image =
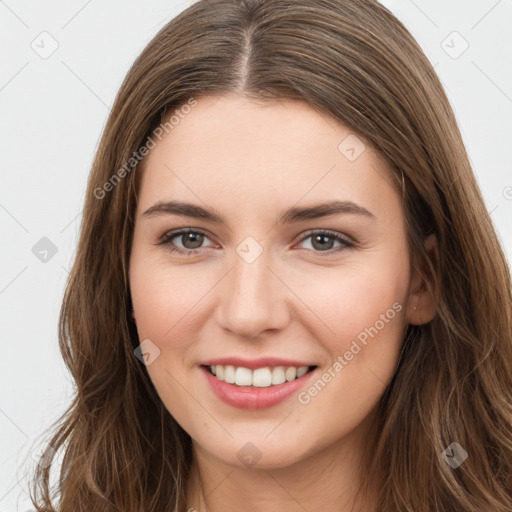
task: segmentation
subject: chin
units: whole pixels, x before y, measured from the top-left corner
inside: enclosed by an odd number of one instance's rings
[[[285,468],[306,459],[310,454],[306,449],[305,439],[294,439],[278,437],[272,440],[265,439],[265,435],[247,433],[247,435],[240,436],[221,444],[215,439],[205,440],[205,444],[195,440],[196,447],[199,446],[201,451],[219,460],[225,464],[239,468],[256,469],[274,469]],[[315,449],[311,446],[310,451]]]

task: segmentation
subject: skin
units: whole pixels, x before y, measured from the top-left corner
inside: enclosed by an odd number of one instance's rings
[[[377,404],[395,371],[406,325],[430,322],[436,312],[422,280],[410,268],[404,215],[388,164],[369,146],[352,162],[337,147],[353,131],[303,102],[288,100],[259,103],[236,95],[202,96],[197,105],[146,155],[140,187],[130,262],[130,286],[140,340],[149,339],[161,352],[146,368],[164,405],[194,441],[194,464],[187,492],[187,507],[212,512],[285,510],[290,511],[351,510],[361,453],[370,438]],[[396,303],[402,307],[378,332],[308,404],[300,403],[296,393],[279,404],[264,410],[242,410],[226,404],[210,391],[199,364],[208,359],[232,355],[252,359],[264,356],[291,358],[317,365],[318,378],[328,370],[364,329],[374,325]],[[280,211],[293,206],[308,206],[331,200],[349,200],[368,209],[375,217],[344,213],[282,225],[276,222]],[[157,201],[180,200],[215,209],[226,219],[226,225],[172,214],[142,215]],[[182,228],[196,228],[208,234],[197,242],[183,235],[171,240],[180,249],[198,249],[192,256],[169,251],[169,245],[156,245],[162,236]],[[253,237],[264,251],[250,264],[237,253],[237,246],[248,236]],[[262,455],[257,464],[248,468],[236,455],[250,441]],[[331,230],[356,244],[350,248],[330,237],[314,245],[316,230]],[[375,496],[369,496],[352,510],[376,510]],[[427,250],[436,251],[435,238],[426,240]]]

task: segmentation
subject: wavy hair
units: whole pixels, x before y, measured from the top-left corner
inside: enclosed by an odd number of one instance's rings
[[[66,287],[59,319],[59,347],[75,384],[74,398],[65,413],[49,429],[44,463],[37,466],[29,489],[37,511],[90,512],[185,512],[185,493],[192,460],[192,440],[164,407],[142,363],[133,355],[139,341],[129,310],[131,301],[128,272],[142,149],[155,129],[177,109],[204,95],[234,93],[260,100],[282,98],[301,100],[347,125],[382,154],[394,171],[397,190],[402,198],[412,265],[425,276],[436,305],[436,315],[427,325],[407,325],[397,369],[379,403],[378,432],[370,443],[363,468],[364,486],[380,482],[378,512],[511,512],[512,502],[512,290],[509,267],[472,170],[452,108],[432,66],[411,34],[385,7],[372,0],[196,0],[157,33],[131,67],[115,99],[90,172],[76,256]],[[454,440],[468,452],[468,458],[455,470],[440,455]],[[433,232],[438,240],[438,258],[430,259],[422,243]],[[56,486],[50,485],[50,470],[57,465],[56,454],[62,454]]]

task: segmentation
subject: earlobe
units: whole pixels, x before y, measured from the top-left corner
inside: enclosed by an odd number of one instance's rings
[[[439,295],[439,291],[436,287],[437,279],[431,274],[430,270],[423,269],[422,276],[416,268],[411,281],[410,291],[408,299],[406,318],[407,323],[415,325],[422,325],[431,321],[434,317],[436,313],[436,309],[435,305],[436,299]],[[431,234],[424,240],[424,246],[435,270],[437,271],[439,258],[437,239],[435,234]]]

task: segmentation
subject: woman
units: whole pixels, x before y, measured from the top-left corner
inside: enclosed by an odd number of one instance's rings
[[[209,511],[251,510],[410,511],[511,511],[512,501],[512,361],[511,282],[507,264],[474,176],[450,104],[430,63],[407,30],[389,11],[375,1],[199,0],[164,27],[136,60],[117,96],[91,171],[77,255],[66,290],[60,321],[60,349],[77,385],[76,397],[49,442],[46,457],[51,462],[60,449],[65,454],[55,496],[49,494],[49,461],[37,469],[32,498],[38,510]]]

